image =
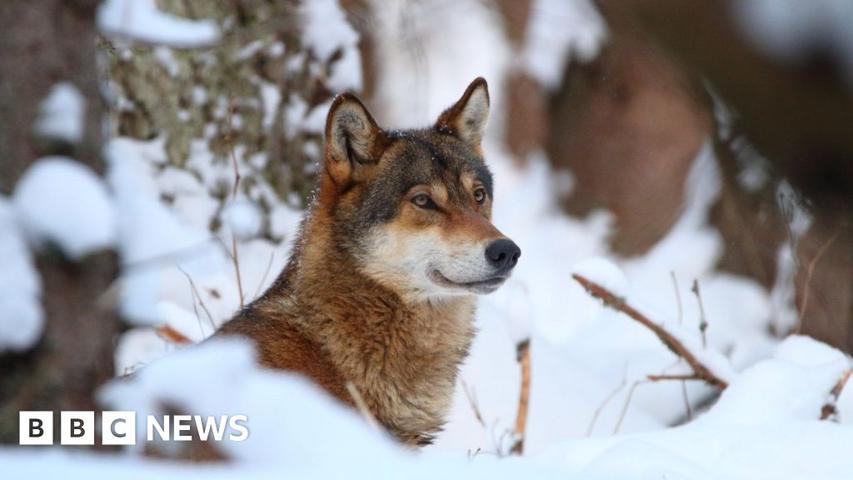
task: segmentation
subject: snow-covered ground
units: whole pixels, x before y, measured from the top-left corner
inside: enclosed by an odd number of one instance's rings
[[[496,179],[495,224],[522,247],[523,255],[512,279],[497,292],[481,300],[477,317],[478,335],[462,372],[448,424],[434,445],[418,453],[403,450],[299,378],[255,367],[251,346],[238,341],[216,341],[185,349],[160,338],[151,326],[168,325],[195,341],[206,337],[238,308],[240,299],[229,245],[236,235],[243,294],[248,301],[270,284],[285,263],[301,214],[281,201],[272,203],[270,219],[281,243],[257,238],[259,215],[249,198],[237,198],[223,210],[220,231],[207,231],[216,208],[205,185],[233,174],[228,166],[215,165],[201,142],[187,161],[199,175],[154,166],[166,163],[162,139],[141,142],[115,137],[107,147],[107,189],[87,172],[69,171],[60,159],[45,159],[28,174],[11,202],[0,199],[0,247],[6,252],[48,240],[78,256],[103,245],[117,244],[123,260],[121,309],[136,326],[120,339],[116,361],[118,373],[147,363],[130,381],[114,383],[100,393],[106,407],[156,413],[165,403],[199,414],[247,413],[251,432],[247,442],[221,444],[233,461],[226,465],[185,465],[145,460],[132,451],[118,455],[37,449],[0,449],[3,478],[125,478],[438,478],[646,478],[653,479],[850,478],[853,474],[853,420],[853,395],[848,388],[838,401],[839,423],[818,420],[832,388],[851,363],[842,353],[800,336],[781,341],[768,335],[768,323],[793,312],[792,296],[763,288],[752,280],[713,270],[722,249],[720,236],[708,225],[708,213],[719,192],[719,172],[710,146],[699,151],[687,181],[682,217],[648,254],[635,258],[617,258],[606,248],[611,219],[605,210],[578,219],[562,214],[554,199],[572,185],[570,172],[552,172],[544,153],[535,153],[521,170],[502,147],[503,79],[510,68],[526,68],[549,88],[571,54],[582,60],[595,55],[606,37],[605,25],[587,0],[535,1],[530,40],[536,51],[517,52],[506,41],[496,11],[475,0],[440,3],[383,2],[376,20],[378,80],[377,121],[391,128],[429,125],[478,75],[488,78],[493,108],[485,152]],[[603,284],[693,345],[697,354],[718,366],[731,384],[715,402],[716,390],[697,382],[647,382],[646,375],[684,373],[686,367],[650,331],[591,297],[570,276],[577,271]],[[204,44],[216,39],[215,27],[158,15],[151,2],[108,0],[98,20],[105,31],[153,42]],[[58,175],[77,178],[45,203],[79,193],[104,216],[83,234],[64,238],[74,228],[43,220],[38,202],[27,201],[29,189]],[[524,458],[509,457],[521,379],[515,345],[527,338],[531,343],[532,382]],[[0,271],[0,284],[13,283],[30,303],[10,300],[0,288],[0,308],[25,310],[31,333],[0,342],[0,348],[23,348],[41,329],[37,279],[17,284]],[[153,37],[135,22],[165,22],[167,37]],[[351,30],[337,29],[332,37],[357,56]],[[313,25],[306,40],[327,51],[321,25]],[[305,12],[317,16],[336,4],[323,0]],[[707,346],[699,338],[702,313],[708,321]],[[358,69],[358,58],[349,60],[341,76]],[[340,85],[361,85],[361,78],[339,78]],[[34,275],[26,262],[17,268],[26,279]],[[702,307],[690,288],[696,280],[700,288]],[[71,201],[62,222],[75,219]],[[163,192],[175,200],[168,206],[159,199]],[[0,317],[0,336],[8,329]]]

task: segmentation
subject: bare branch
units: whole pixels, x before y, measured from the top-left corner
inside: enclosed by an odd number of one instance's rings
[[[523,455],[525,434],[529,407],[529,403],[531,376],[530,351],[530,340],[526,339],[518,343],[517,348],[517,360],[521,368],[521,384],[519,401],[514,433],[516,434],[516,440],[510,451],[511,454]]]
[[[839,379],[830,392],[828,401],[822,406],[820,420],[834,420],[837,416],[837,402],[850,377],[853,372],[851,369],[847,369]]]
[[[171,343],[179,345],[189,345],[195,343],[183,334],[167,324],[162,324],[162,325],[155,327],[155,333],[163,339]]]
[[[605,288],[577,274],[572,274],[573,278],[583,286],[589,294],[603,301],[605,305],[623,313],[652,331],[664,344],[670,350],[679,357],[684,359],[692,369],[695,376],[713,386],[723,389],[727,387],[727,382],[716,375],[707,367],[679,340],[661,326],[647,318],[646,316],[627,304],[625,300],[617,296]]]

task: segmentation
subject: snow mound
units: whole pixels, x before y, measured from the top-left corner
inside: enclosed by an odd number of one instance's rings
[[[114,381],[102,391],[100,397],[107,404],[115,408],[138,411],[138,420],[145,414],[162,414],[162,405],[170,405],[193,414],[205,415],[244,414],[248,416],[249,439],[243,442],[225,442],[221,444],[229,456],[240,460],[260,462],[280,461],[317,469],[332,458],[345,464],[356,461],[351,446],[361,443],[365,447],[356,456],[364,454],[369,449],[371,455],[387,455],[393,445],[368,428],[367,424],[306,381],[291,375],[258,369],[255,365],[255,355],[251,344],[244,339],[228,338],[210,340],[196,347],[178,351],[139,370],[130,381]],[[137,432],[144,436],[144,425],[139,425]]]
[[[22,351],[32,346],[40,337],[44,327],[44,316],[40,301],[41,288],[39,276],[32,264],[32,259],[23,235],[17,224],[14,211],[8,201],[0,197],[0,255],[3,265],[0,269],[0,354],[7,350]]]
[[[832,423],[818,420],[827,395],[849,364],[844,355],[828,346],[807,338],[794,336],[780,344],[773,357],[749,368],[730,385],[709,412],[691,424],[662,431],[594,439],[579,439],[551,448],[539,458],[544,461],[558,462],[572,472],[608,478],[748,479],[753,478],[810,478],[833,479],[848,478],[853,468],[853,459],[847,451],[853,438],[853,429]]]
[[[48,242],[56,244],[69,258],[79,259],[93,252],[111,247],[115,244],[117,228],[116,212],[108,190],[100,178],[87,167],[67,157],[52,156],[40,159],[31,166],[20,179],[13,194],[13,203],[29,239],[38,246]]]
[[[220,37],[220,30],[213,20],[188,20],[164,12],[157,8],[156,0],[105,0],[97,11],[97,24],[101,32],[109,36],[123,37],[142,42],[167,45],[180,48],[187,48],[208,46],[218,41]]]
[[[801,336],[792,336],[785,339],[777,348],[772,358],[760,362],[743,372],[739,381],[733,382],[725,391],[713,409],[703,420],[719,423],[753,424],[766,424],[796,420],[808,421],[818,418],[830,391],[846,369],[850,368],[850,362],[843,353],[813,339]]]
[[[39,115],[35,123],[34,130],[36,135],[43,138],[56,139],[74,144],[78,143],[82,138],[84,130],[85,100],[83,96],[73,84],[66,82],[61,82],[54,85],[46,98],[40,106]]]
[[[472,464],[462,457],[450,458],[442,455],[420,459],[395,444],[386,434],[374,431],[353,411],[339,404],[303,379],[290,374],[262,369],[256,366],[254,350],[246,340],[229,338],[210,340],[195,347],[178,351],[138,371],[132,378],[115,380],[101,390],[100,399],[111,408],[137,411],[138,447],[144,444],[144,415],[162,413],[162,405],[170,405],[198,415],[244,414],[248,416],[249,438],[242,442],[222,442],[218,444],[232,461],[229,468],[245,479],[262,467],[291,478],[391,478],[416,478],[455,477],[493,479],[515,479],[524,472],[532,472],[538,478],[559,478],[518,462],[486,459]],[[138,462],[142,471],[154,467]],[[21,469],[30,465],[18,459]],[[69,459],[54,459],[65,463]]]

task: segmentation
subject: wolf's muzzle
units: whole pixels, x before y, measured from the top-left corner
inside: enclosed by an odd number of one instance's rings
[[[485,256],[489,264],[497,270],[499,274],[507,273],[515,267],[521,254],[520,248],[511,240],[506,238],[502,238],[494,241],[488,245],[485,251]]]

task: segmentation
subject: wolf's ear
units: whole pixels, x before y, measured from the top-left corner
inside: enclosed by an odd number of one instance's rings
[[[436,124],[437,129],[451,133],[459,138],[475,147],[479,148],[488,118],[490,102],[487,83],[484,78],[478,76],[468,87],[462,96],[456,103],[441,114]]]
[[[338,187],[344,187],[352,182],[361,180],[365,175],[365,171],[377,162],[386,142],[384,133],[358,98],[348,92],[336,97],[331,106],[327,118],[325,132],[325,167]]]

